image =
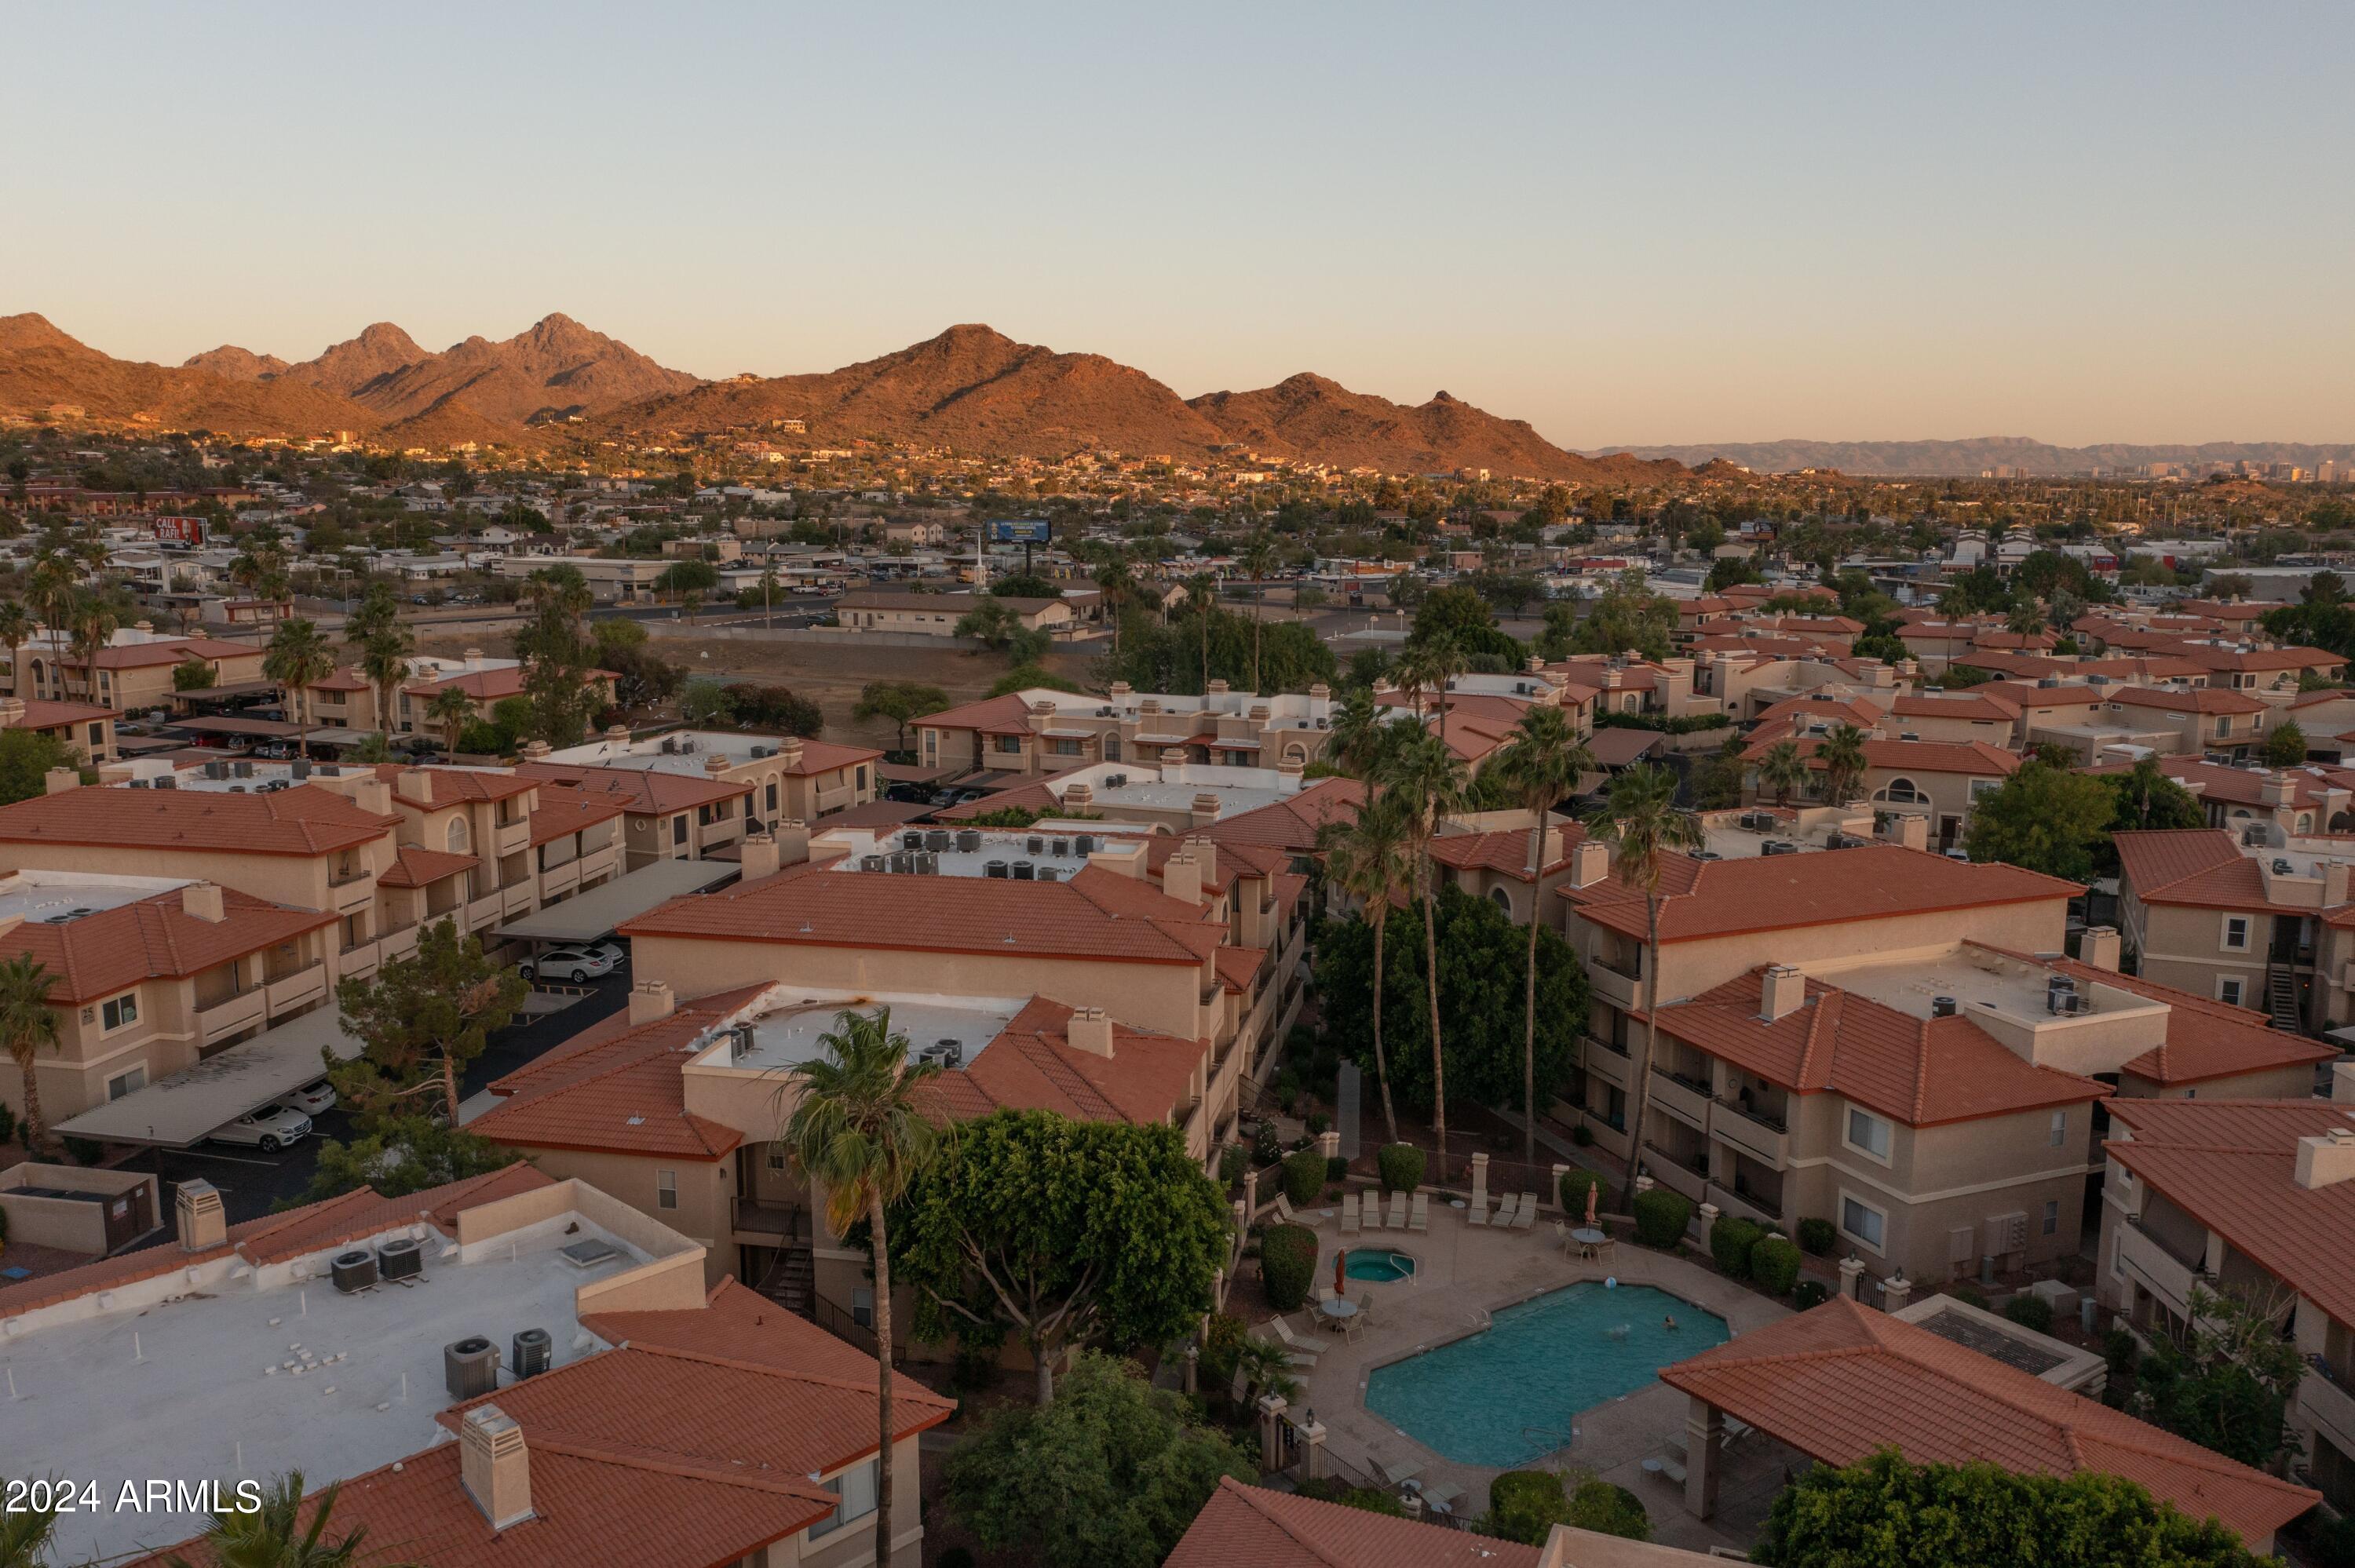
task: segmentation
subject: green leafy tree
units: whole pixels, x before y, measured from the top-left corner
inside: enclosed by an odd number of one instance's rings
[[[778,1137],[814,1191],[825,1192],[829,1224],[838,1236],[865,1222],[872,1251],[879,1438],[875,1562],[890,1562],[894,1536],[892,1278],[887,1213],[940,1153],[940,1131],[917,1105],[922,1084],[940,1070],[932,1063],[911,1064],[907,1033],[892,1027],[888,1006],[869,1013],[845,1009],[815,1044],[820,1054],[793,1069],[787,1095],[794,1106]]]
[[[314,1174],[300,1202],[320,1202],[365,1186],[389,1199],[502,1170],[525,1157],[486,1138],[442,1124],[426,1116],[409,1114],[371,1118],[369,1130],[347,1142],[324,1139],[318,1145]]]
[[[54,732],[22,729],[0,730],[0,805],[39,797],[47,791],[47,773],[55,768],[78,767],[80,758],[75,747]]]
[[[1490,654],[1517,666],[1525,652],[1517,640],[1497,626],[1492,601],[1473,586],[1458,585],[1433,590],[1418,606],[1408,644],[1410,652],[1415,647],[1443,641],[1453,644],[1467,657]]]
[[[2299,1443],[2287,1420],[2307,1366],[2293,1340],[2280,1327],[2289,1303],[2267,1299],[2246,1289],[2193,1287],[2190,1326],[2158,1334],[2135,1369],[2135,1386],[2126,1404],[2129,1412],[2226,1457],[2260,1468],[2271,1467],[2278,1456],[2296,1454]]]
[[[1222,1433],[1197,1423],[1185,1402],[1172,1392],[1154,1389],[1127,1364],[1100,1353],[1082,1352],[1051,1405],[1002,1405],[982,1419],[951,1456],[945,1467],[949,1511],[986,1550],[1039,1568],[1151,1568],[1165,1559],[1224,1478],[1257,1479],[1249,1459]]]
[[[2307,747],[2305,733],[2295,722],[2286,720],[2268,732],[2263,747],[2262,758],[2270,768],[2293,768],[2305,763]]]
[[[2261,1568],[2273,1561],[2251,1553],[2231,1529],[2212,1520],[2196,1520],[2155,1501],[2144,1488],[2126,1478],[2088,1470],[2063,1477],[2016,1474],[1990,1465],[1912,1465],[1892,1449],[1845,1467],[1815,1467],[1777,1495],[1753,1558],[1774,1568]]]
[[[697,728],[716,728],[731,726],[737,718],[737,706],[733,688],[719,680],[695,677],[687,682],[680,696],[680,715],[685,723]]]
[[[657,591],[684,596],[688,593],[706,594],[718,588],[719,580],[717,567],[703,560],[678,560],[666,567],[656,577],[655,585]]]
[[[953,629],[954,636],[980,641],[992,652],[1003,652],[1022,627],[1018,613],[995,596],[981,599],[976,606],[961,616]]]
[[[1529,1545],[1543,1545],[1556,1525],[1570,1522],[1570,1501],[1561,1475],[1541,1470],[1511,1470],[1499,1473],[1490,1480],[1490,1508],[1478,1522],[1482,1534]]]
[[[1668,658],[1678,616],[1675,601],[1649,590],[1642,569],[1630,567],[1593,600],[1584,617],[1577,624],[1571,652],[1611,654],[1633,651],[1650,660]]]
[[[1039,1404],[1054,1398],[1053,1365],[1067,1347],[1101,1340],[1117,1348],[1165,1342],[1188,1330],[1211,1306],[1212,1278],[1227,1259],[1231,1215],[1218,1187],[1187,1151],[1182,1132],[1172,1125],[1075,1121],[1044,1111],[1007,1111],[965,1124],[948,1155],[918,1177],[896,1219],[895,1265],[914,1293],[915,1332],[929,1340],[972,1330],[1012,1332],[1033,1355]]]
[[[519,1009],[528,987],[514,969],[496,967],[485,956],[479,937],[461,933],[453,920],[446,918],[423,929],[414,953],[385,963],[373,977],[344,979],[336,987],[345,1029],[363,1045],[360,1054],[347,1062],[324,1052],[337,1094],[369,1115],[388,1114],[411,1096],[441,1091],[449,1125],[458,1126],[462,1072],[485,1047],[489,1034],[506,1025]]]
[[[0,960],[0,1044],[17,1071],[22,1088],[24,1140],[27,1152],[37,1156],[46,1140],[46,1125],[40,1100],[37,1065],[41,1051],[57,1047],[59,1036],[59,1016],[48,999],[56,977],[37,959],[22,953]]]
[[[2031,758],[1997,789],[1980,800],[1973,809],[1964,844],[1974,862],[1999,862],[2071,880],[2083,880],[2094,874],[2097,853],[2105,847],[2117,801],[2105,781]]]
[[[211,690],[218,683],[218,672],[215,666],[200,659],[186,658],[176,664],[173,671],[173,685],[176,692]]]
[[[1528,709],[1492,770],[1499,773],[1531,819],[1528,863],[1530,870],[1532,907],[1525,964],[1524,1095],[1524,1162],[1535,1164],[1535,1139],[1539,1103],[1536,1097],[1536,1011],[1539,938],[1547,923],[1540,909],[1545,838],[1554,810],[1575,792],[1582,775],[1595,770],[1595,761],[1559,707],[1540,705]]]
[[[1079,683],[1034,663],[1013,666],[990,685],[986,694],[993,697],[1026,690],[1043,689],[1079,694],[1083,689]]]
[[[2206,814],[2195,796],[2164,773],[2154,757],[2145,755],[2124,774],[2101,775],[2102,782],[2111,790],[2115,802],[2107,831],[2113,835],[2121,832],[2195,829],[2206,825]]]
[[[1370,973],[1384,973],[1385,936],[1394,894],[1412,881],[1414,826],[1395,796],[1371,800],[1351,819],[1336,819],[1320,829],[1318,842],[1327,885],[1358,902],[1371,938]],[[1399,1141],[1383,1032],[1384,987],[1370,987],[1370,1044],[1389,1142]]]
[[[853,716],[861,719],[878,716],[892,718],[898,730],[898,750],[908,749],[906,731],[910,720],[944,710],[951,705],[948,694],[941,687],[922,682],[901,680],[873,681],[862,688]]]
[[[1039,573],[1017,571],[996,577],[989,584],[988,592],[993,597],[1010,599],[1054,599],[1060,598],[1060,588],[1052,581]]]
[[[524,666],[524,696],[528,705],[530,736],[559,748],[580,742],[599,695],[588,678],[592,666],[585,623],[593,595],[577,567],[561,564],[536,570],[527,583],[525,603],[528,618],[514,637],[515,652]]]
[[[368,1546],[368,1531],[364,1525],[334,1533],[333,1516],[342,1483],[331,1484],[305,1505],[304,1472],[295,1469],[264,1486],[260,1507],[250,1512],[228,1508],[218,1513],[202,1538],[198,1556],[193,1560],[176,1554],[167,1560],[168,1568],[414,1568],[410,1564],[386,1559]]]

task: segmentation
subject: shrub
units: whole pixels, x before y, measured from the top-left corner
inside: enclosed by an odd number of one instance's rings
[[[1384,1192],[1415,1190],[1423,1183],[1426,1167],[1426,1158],[1423,1150],[1412,1144],[1396,1143],[1383,1146],[1377,1153],[1377,1165]]]
[[[1294,1207],[1298,1208],[1310,1204],[1321,1197],[1327,1178],[1326,1157],[1313,1150],[1304,1150],[1285,1157],[1283,1165],[1284,1192]]]
[[[1837,1245],[1837,1230],[1830,1220],[1819,1217],[1805,1217],[1798,1222],[1797,1239],[1799,1246],[1808,1255],[1817,1256],[1829,1256]]]
[[[1822,1281],[1812,1278],[1798,1280],[1792,1291],[1794,1305],[1799,1310],[1804,1311],[1820,1305],[1829,1298],[1829,1291]]]
[[[1305,1226],[1278,1224],[1263,1233],[1261,1263],[1264,1288],[1271,1307],[1279,1312],[1288,1312],[1301,1308],[1306,1298],[1319,1251],[1317,1234]]]
[[[1399,1498],[1391,1491],[1378,1488],[1352,1488],[1340,1492],[1331,1499],[1339,1505],[1389,1517],[1404,1518],[1407,1512]]]
[[[1752,1249],[1749,1261],[1751,1279],[1762,1288],[1777,1297],[1789,1293],[1793,1288],[1799,1274],[1803,1255],[1799,1247],[1786,1237],[1770,1234],[1759,1239]]]
[[[1330,1128],[1330,1118],[1322,1111],[1310,1111],[1304,1118],[1304,1128],[1312,1137],[1320,1136]]]
[[[1589,1479],[1579,1486],[1570,1499],[1567,1523],[1577,1528],[1639,1542],[1649,1540],[1651,1532],[1647,1515],[1639,1499],[1628,1489],[1599,1479]]]
[[[2311,1560],[2321,1568],[2355,1568],[2355,1517],[2326,1518],[2319,1510],[2307,1516],[2301,1529]]]
[[[1637,1240],[1642,1245],[1657,1248],[1673,1248],[1685,1234],[1693,1213],[1693,1204],[1681,1194],[1667,1188],[1657,1187],[1636,1196],[1632,1204]]]
[[[1582,1122],[1573,1128],[1572,1136],[1574,1146],[1582,1148],[1591,1146],[1593,1141],[1593,1135],[1591,1129]]]
[[[1547,1471],[1511,1470],[1499,1473],[1491,1482],[1489,1514],[1480,1522],[1484,1533],[1532,1546],[1543,1544],[1555,1523],[1569,1522],[1570,1500],[1563,1491],[1561,1478]]]
[[[2134,1335],[2125,1328],[2114,1326],[2105,1332],[2102,1339],[2102,1351],[2109,1376],[2114,1383],[2119,1380],[2131,1376],[2139,1357],[2139,1346]]]
[[[1988,1298],[1986,1294],[1976,1287],[1967,1283],[1958,1283],[1947,1287],[1945,1293],[1968,1305],[1984,1309],[1989,1306]]]
[[[1752,1221],[1737,1217],[1720,1217],[1710,1229],[1709,1243],[1710,1252],[1719,1267],[1731,1277],[1743,1279],[1750,1277],[1752,1251],[1764,1234],[1763,1227]]]
[[[2051,1302],[2041,1297],[2023,1292],[2011,1298],[2003,1308],[2003,1316],[2009,1320],[2041,1333],[2049,1333],[2052,1329],[2054,1318]]]
[[[1605,1182],[1595,1172],[1574,1167],[1563,1173],[1561,1181],[1559,1197],[1566,1216],[1582,1221],[1588,1192],[1603,1188]]]
[[[1274,1164],[1283,1155],[1280,1133],[1272,1120],[1259,1123],[1254,1133],[1252,1148],[1252,1158],[1257,1164],[1263,1167]]]
[[[961,1545],[944,1548],[937,1562],[937,1568],[975,1568],[975,1558],[971,1550]]]
[[[1231,1190],[1239,1187],[1245,1173],[1249,1162],[1247,1152],[1239,1145],[1228,1145],[1221,1150],[1220,1157],[1219,1178],[1221,1185]]]
[[[103,1155],[103,1147],[99,1141],[84,1138],[69,1136],[62,1140],[66,1151],[76,1163],[85,1166],[97,1166]]]
[[[1350,1163],[1346,1158],[1336,1155],[1328,1158],[1326,1163],[1326,1178],[1328,1183],[1337,1183],[1346,1180]]]
[[[1291,1114],[1301,1094],[1302,1081],[1298,1073],[1288,1066],[1278,1072],[1272,1086],[1280,1110],[1286,1115]]]
[[[1246,1325],[1240,1317],[1229,1312],[1211,1316],[1198,1363],[1202,1384],[1205,1388],[1223,1390],[1231,1385],[1237,1367],[1241,1347],[1247,1334]]]

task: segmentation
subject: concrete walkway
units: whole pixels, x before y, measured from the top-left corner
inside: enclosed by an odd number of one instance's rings
[[[1721,1316],[1735,1337],[1786,1316],[1790,1309],[1682,1258],[1619,1243],[1608,1266],[1582,1261],[1561,1251],[1550,1219],[1542,1218],[1526,1232],[1468,1225],[1462,1212],[1435,1202],[1427,1232],[1371,1231],[1342,1238],[1337,1217],[1306,1212],[1323,1241],[1316,1282],[1329,1287],[1337,1248],[1384,1248],[1411,1254],[1419,1266],[1411,1282],[1348,1281],[1350,1296],[1372,1295],[1374,1324],[1349,1341],[1316,1327],[1314,1308],[1288,1316],[1295,1334],[1323,1348],[1316,1367],[1295,1369],[1304,1387],[1293,1414],[1312,1407],[1328,1433],[1327,1451],[1352,1470],[1374,1473],[1373,1457],[1417,1464],[1422,1480],[1460,1488],[1459,1512],[1483,1511],[1496,1469],[1455,1462],[1432,1451],[1365,1406],[1367,1381],[1373,1369],[1482,1330],[1490,1313],[1562,1286],[1613,1276],[1625,1284],[1653,1286]],[[1681,1487],[1642,1472],[1642,1462],[1684,1436],[1689,1400],[1656,1382],[1632,1393],[1578,1414],[1572,1443],[1529,1467],[1591,1472],[1625,1485],[1642,1499],[1655,1524],[1655,1539],[1681,1546],[1744,1545],[1760,1514],[1749,1508],[1747,1466],[1727,1474],[1721,1493],[1721,1529],[1686,1515]],[[1782,1467],[1774,1463],[1769,1478],[1779,1487]]]

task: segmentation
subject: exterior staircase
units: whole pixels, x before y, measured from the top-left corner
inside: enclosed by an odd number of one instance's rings
[[[2275,1028],[2295,1033],[2303,1032],[2303,1024],[2296,980],[2287,967],[2272,963],[2267,969],[2265,1007]]]
[[[760,1293],[800,1317],[814,1318],[815,1303],[813,1252],[809,1244],[796,1239],[788,1241],[779,1248],[770,1266],[755,1288]]]

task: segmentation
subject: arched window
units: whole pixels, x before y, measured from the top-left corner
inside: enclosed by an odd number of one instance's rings
[[[1496,887],[1491,890],[1490,898],[1509,916],[1512,913],[1511,902],[1506,890],[1502,887]]]
[[[1891,803],[1908,804],[1923,803],[1929,799],[1910,779],[1901,776],[1891,780],[1881,792],[1880,798]]]
[[[453,819],[447,830],[447,848],[450,853],[462,853],[466,852],[468,845],[468,835],[464,817],[461,815]]]
[[[1284,760],[1305,764],[1306,756],[1305,747],[1297,742],[1286,744],[1284,754]]]
[[[2311,812],[2302,812],[2297,815],[2295,831],[2302,834],[2312,832],[2313,816]]]

